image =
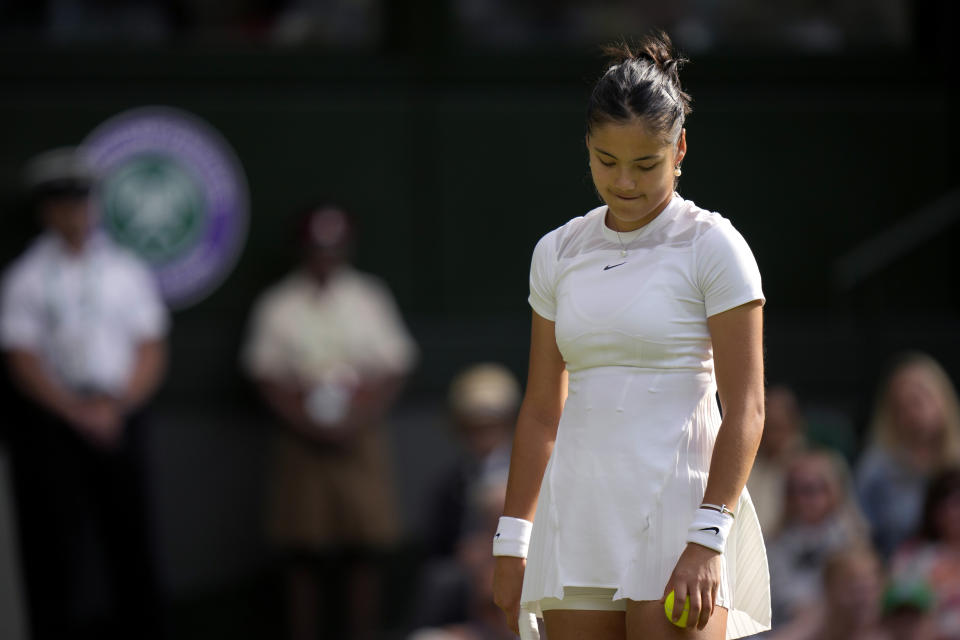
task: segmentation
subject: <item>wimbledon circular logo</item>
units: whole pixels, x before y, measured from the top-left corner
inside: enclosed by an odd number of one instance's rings
[[[245,242],[248,222],[248,194],[243,170],[233,151],[217,131],[194,115],[168,107],[144,107],[121,113],[98,126],[82,144],[84,152],[102,178],[98,193],[102,225],[115,241],[135,252],[152,267],[167,304],[182,309],[203,299],[219,286],[232,269]]]

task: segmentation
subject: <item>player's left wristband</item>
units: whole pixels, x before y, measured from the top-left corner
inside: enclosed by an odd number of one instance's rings
[[[526,558],[532,529],[532,522],[518,518],[504,516],[499,519],[497,531],[493,540],[493,556],[510,556],[522,558]]]
[[[725,550],[726,541],[735,519],[731,514],[706,508],[698,508],[688,530],[687,542],[695,543],[721,553]]]

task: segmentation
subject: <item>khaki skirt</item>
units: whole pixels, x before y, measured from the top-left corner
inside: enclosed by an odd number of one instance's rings
[[[267,532],[270,542],[281,548],[302,551],[321,551],[344,546],[384,547],[396,543],[400,532],[393,486],[393,476],[384,436],[380,429],[369,429],[349,448],[322,447],[288,432],[280,431],[275,440],[268,502]]]

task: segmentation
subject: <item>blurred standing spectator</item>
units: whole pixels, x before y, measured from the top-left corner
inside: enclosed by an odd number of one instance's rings
[[[12,415],[11,433],[15,487],[33,638],[76,638],[92,632],[100,637],[147,638],[159,633],[155,571],[152,563],[142,473],[142,421],[139,411],[156,390],[165,370],[168,315],[150,272],[137,259],[97,230],[90,196],[96,177],[75,150],[67,147],[40,155],[27,166],[26,183],[45,230],[9,268],[4,275],[0,313],[0,339],[11,378],[20,393],[20,406]],[[106,602],[84,605],[84,597],[98,580],[107,583]]]
[[[822,573],[825,561],[834,552],[865,541],[868,536],[867,528],[855,502],[845,460],[833,451],[819,450],[802,453],[794,458],[787,469],[785,487],[786,497],[783,521],[777,533],[768,544],[768,554],[771,577],[771,600],[774,625],[783,624],[795,618],[818,601],[821,596]]]
[[[791,458],[805,448],[805,425],[795,393],[786,385],[775,385],[767,389],[764,428],[757,455],[747,483],[747,487],[753,500],[764,536],[769,540],[777,533],[776,529],[783,520],[783,512],[787,467]]]
[[[386,287],[373,277],[354,270],[349,264],[355,235],[352,219],[342,210],[332,206],[316,206],[305,215],[301,229],[303,265],[261,296],[255,306],[243,357],[244,365],[284,429],[278,430],[268,518],[268,536],[283,555],[291,638],[321,638],[320,606],[323,583],[336,588],[324,601],[347,595],[348,637],[359,640],[373,636],[379,621],[379,577],[375,559],[398,540],[399,527],[386,446],[381,427],[417,357],[417,350]],[[323,580],[317,568],[345,562],[348,573],[342,588],[331,579]],[[334,607],[327,607],[327,613],[335,617]]]
[[[925,497],[919,538],[904,545],[896,552],[892,564],[892,575],[894,579],[904,583],[929,585],[933,593],[933,614],[937,640],[960,638],[960,466],[944,470],[932,479]]]
[[[872,440],[859,461],[856,471],[856,483],[861,505],[872,527],[875,542],[882,556],[887,559],[897,547],[913,533],[921,518],[923,498],[929,478],[947,465],[960,463],[960,410],[955,389],[944,369],[930,355],[911,351],[898,357],[885,380],[875,403],[870,431]]]
[[[866,545],[857,544],[836,549],[825,559],[822,577],[822,597],[800,617],[789,625],[778,627],[766,637],[770,640],[893,640],[888,630],[884,628],[881,615],[883,581],[882,564],[873,549]]]

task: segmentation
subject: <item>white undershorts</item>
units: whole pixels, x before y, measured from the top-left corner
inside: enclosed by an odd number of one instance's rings
[[[617,589],[608,588],[564,586],[564,599],[550,598],[545,598],[540,601],[541,611],[556,610],[620,611],[625,613],[627,599],[612,600],[612,597]]]
[[[620,611],[626,612],[627,599],[612,600],[617,589],[608,588],[565,586],[563,599],[552,598],[545,598],[539,601],[541,611],[556,610]],[[728,608],[724,601],[720,600],[714,604],[719,607]]]

